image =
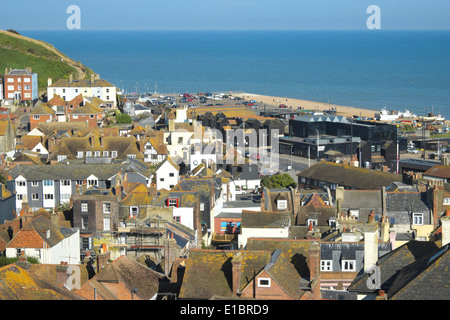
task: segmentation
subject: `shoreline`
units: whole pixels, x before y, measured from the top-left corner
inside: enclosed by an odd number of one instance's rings
[[[297,106],[305,110],[318,111],[331,110],[331,108],[335,108],[337,115],[349,117],[353,117],[353,115],[374,119],[376,113],[380,113],[380,110],[366,109],[358,107],[344,106],[339,105],[307,100],[285,97],[270,96],[266,95],[245,92],[233,95],[244,98],[246,100],[255,100],[269,108],[277,108],[281,104],[287,105],[288,109],[297,110]],[[444,123],[450,126],[450,119],[446,119]]]

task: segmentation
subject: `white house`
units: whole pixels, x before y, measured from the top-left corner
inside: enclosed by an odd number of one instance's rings
[[[74,228],[66,228],[57,226],[48,219],[40,215],[30,221],[27,221],[23,226],[11,240],[6,247],[6,257],[10,258],[19,257],[23,252],[25,256],[37,258],[41,264],[59,264],[66,261],[69,264],[78,264],[80,261],[80,234],[78,229]]]
[[[69,79],[60,79],[53,83],[51,78],[48,79],[47,94],[48,100],[51,100],[55,94],[60,96],[66,101],[70,101],[80,94],[86,98],[95,97],[103,100],[108,108],[117,108],[116,97],[116,87],[107,81],[99,78],[92,74],[90,80],[75,80],[70,75]]]
[[[241,233],[238,237],[238,247],[242,246],[245,248],[248,238],[278,238],[287,239],[289,235],[290,218],[288,214],[276,212],[261,212],[245,211],[242,213],[241,226]],[[265,214],[265,219],[258,218],[261,214]]]
[[[156,178],[156,184],[157,190],[163,189],[170,190],[179,183],[180,179],[179,174],[180,167],[168,156],[155,170]]]

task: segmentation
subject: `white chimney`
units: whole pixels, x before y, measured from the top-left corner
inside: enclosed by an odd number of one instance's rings
[[[52,78],[49,77],[48,80],[48,86],[51,86],[52,84]]]
[[[450,210],[446,210],[445,215],[442,216],[440,220],[441,220],[442,228],[442,246],[444,246],[450,243]]]
[[[377,263],[378,259],[378,226],[377,222],[372,224],[368,224],[363,227],[364,237],[364,271],[366,272]]]

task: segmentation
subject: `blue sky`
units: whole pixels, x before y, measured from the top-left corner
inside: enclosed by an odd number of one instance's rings
[[[378,5],[381,10],[381,28],[386,30],[435,29],[443,29],[450,30],[450,1],[445,0],[315,0],[169,0],[22,0],[5,2],[1,4],[2,18],[0,22],[0,29],[31,30],[67,30],[66,22],[70,15],[65,12],[70,5],[78,5],[81,10],[81,30],[88,30],[290,30],[317,30],[366,29],[366,21],[370,15],[365,12],[370,5]]]

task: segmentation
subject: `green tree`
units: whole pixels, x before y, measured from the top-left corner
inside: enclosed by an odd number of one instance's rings
[[[120,124],[128,124],[132,123],[132,119],[130,115],[121,113],[123,114],[116,115],[116,122]]]
[[[269,189],[282,188],[293,187],[294,189],[297,185],[293,178],[289,175],[289,174],[285,173],[283,174],[279,174],[270,176],[266,176],[261,179],[261,185]]]

